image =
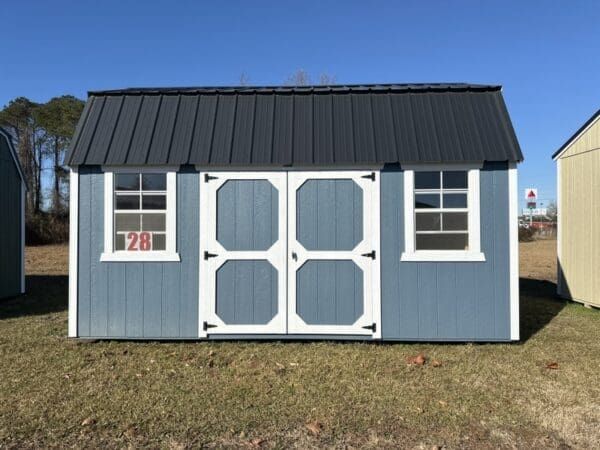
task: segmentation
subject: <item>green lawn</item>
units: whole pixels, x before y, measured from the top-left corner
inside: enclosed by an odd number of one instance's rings
[[[519,344],[465,345],[404,344],[237,342],[197,343],[115,342],[79,343],[66,338],[67,279],[64,266],[35,261],[44,257],[44,249],[29,249],[28,296],[0,302],[0,447],[40,447],[145,446],[169,448],[210,447],[274,448],[347,447],[420,447],[445,446],[449,448],[536,447],[599,447],[600,440],[600,312],[553,299],[553,284],[534,280],[523,280],[521,305],[523,342]],[[429,359],[424,366],[407,365],[407,358],[421,352]],[[548,369],[546,364],[558,362],[558,369]],[[439,360],[443,365],[435,368],[430,361]]]

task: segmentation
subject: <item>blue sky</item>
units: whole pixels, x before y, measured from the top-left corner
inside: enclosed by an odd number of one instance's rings
[[[300,67],[312,74],[329,73],[340,83],[430,82],[460,81],[501,84],[525,158],[519,173],[520,188],[538,187],[541,199],[555,198],[555,167],[549,156],[600,106],[600,2],[519,1],[357,2],[220,1],[216,2],[139,0],[67,1],[17,1],[3,5],[0,33],[0,107],[18,95],[41,101],[67,93],[84,98],[88,90],[136,86],[237,85],[243,72],[253,84],[279,84]]]

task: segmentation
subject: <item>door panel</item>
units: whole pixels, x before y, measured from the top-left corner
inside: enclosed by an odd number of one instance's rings
[[[236,333],[286,333],[287,296],[286,269],[286,173],[268,172],[212,172],[201,174],[201,201],[203,205],[201,240],[201,262],[200,291],[203,304],[200,335]]]
[[[373,172],[359,171],[289,172],[288,177],[288,249],[290,253],[288,260],[288,333],[377,335],[377,325],[373,331],[374,316],[374,298],[378,292],[378,260],[379,246],[378,183]]]

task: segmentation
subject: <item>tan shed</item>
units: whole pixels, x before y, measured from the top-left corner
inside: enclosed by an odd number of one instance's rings
[[[557,291],[560,296],[592,306],[600,307],[600,109],[552,156],[557,163],[558,203],[558,276]]]

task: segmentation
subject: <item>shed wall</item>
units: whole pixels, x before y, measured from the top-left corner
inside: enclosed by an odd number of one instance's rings
[[[600,120],[581,137],[558,159],[559,183],[559,229],[558,252],[559,256],[558,267],[558,294],[564,297],[600,307],[600,227]]]
[[[198,336],[199,192],[199,174],[193,169],[182,169],[177,176],[177,248],[182,262],[100,262],[104,244],[104,175],[98,166],[80,167],[79,178],[79,230],[78,291],[78,337],[142,338],[193,338]]]
[[[0,298],[21,294],[21,276],[23,261],[23,252],[21,239],[22,225],[22,207],[21,203],[22,189],[22,183],[6,140],[0,134],[0,211],[3,211],[0,215]]]
[[[397,167],[388,167],[381,173],[381,213],[382,335],[384,339],[411,340],[460,340],[477,341],[510,340],[509,245],[508,163],[486,163],[480,173],[480,183],[481,251],[485,254],[486,262],[401,262],[400,258],[404,248],[403,172]]]
[[[480,175],[481,191],[481,249],[486,258],[486,262],[400,262],[404,244],[403,173],[398,166],[387,166],[381,174],[381,275],[382,337],[387,340],[502,341],[510,340],[508,163],[485,163]],[[79,223],[78,336],[83,337],[141,338],[194,338],[198,337],[199,189],[198,174],[193,170],[182,170],[177,176],[177,248],[182,262],[152,263],[129,263],[100,262],[104,241],[104,177],[99,167],[81,167],[79,177]],[[349,336],[327,336],[329,340]],[[249,335],[228,338],[257,338]]]

